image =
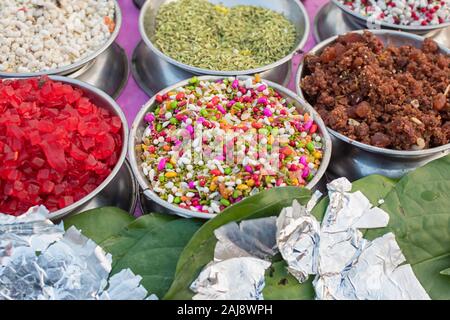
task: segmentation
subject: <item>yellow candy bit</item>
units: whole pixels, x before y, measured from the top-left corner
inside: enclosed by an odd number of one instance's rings
[[[165,173],[165,177],[168,178],[172,178],[177,176],[177,173],[172,171]]]
[[[274,142],[275,138],[271,135],[269,135],[268,140],[268,144],[272,145]]]
[[[255,80],[256,82],[260,82],[261,81],[261,77],[260,74],[256,74],[255,76]]]
[[[217,184],[216,184],[213,182],[212,182],[209,189],[212,193],[213,192],[217,189]]]
[[[241,184],[237,186],[237,189],[242,191],[245,190],[246,190],[250,187],[245,184]]]
[[[172,157],[170,160],[170,163],[175,166],[176,165],[176,161],[175,158]]]
[[[255,183],[256,182],[252,179],[248,179],[250,180],[247,180],[246,184],[250,187],[253,187]]]
[[[216,11],[220,13],[226,14],[230,11],[229,10],[228,8],[224,6],[217,5],[214,7]]]
[[[322,153],[318,151],[314,151],[316,152],[313,152],[313,156],[317,159],[321,159],[322,157]]]
[[[292,185],[297,186],[299,185],[299,182],[297,178],[294,178],[291,180],[292,184]]]

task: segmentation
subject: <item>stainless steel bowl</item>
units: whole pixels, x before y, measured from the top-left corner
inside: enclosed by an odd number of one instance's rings
[[[98,49],[94,52],[84,58],[77,61],[69,65],[60,68],[37,72],[29,73],[18,73],[0,72],[0,78],[17,78],[34,77],[42,75],[68,75],[73,73],[79,70],[84,67],[88,67],[93,61],[96,58],[112,45],[112,44],[116,39],[120,31],[122,23],[122,15],[120,7],[117,1],[113,0],[115,4],[115,29],[108,40]]]
[[[128,153],[132,169],[142,190],[141,196],[145,198],[140,200],[146,202],[145,207],[153,212],[157,212],[173,214],[188,218],[198,218],[209,219],[215,217],[215,214],[207,214],[181,208],[163,200],[155,193],[152,190],[147,177],[143,173],[140,166],[142,162],[136,154],[135,146],[141,142],[146,126],[144,122],[144,116],[150,111],[154,111],[156,94],[143,106],[137,115],[131,127],[129,140]],[[295,102],[298,108],[302,112],[308,112],[319,126],[318,132],[323,136],[324,146],[324,154],[321,165],[315,177],[310,181],[306,187],[312,190],[323,187],[326,181],[325,172],[328,166],[330,160],[332,147],[331,140],[325,125],[317,112],[306,102],[298,97],[295,93],[284,87],[270,81],[264,80],[268,85],[278,91],[284,97],[290,101]],[[179,87],[187,85],[189,80],[184,80],[157,93],[162,95]],[[198,79],[212,81],[225,78],[218,76],[202,76]],[[244,80],[249,78],[249,76],[238,76],[238,80]]]
[[[78,80],[61,76],[50,76],[50,79],[71,85],[73,87],[81,89],[90,100],[98,106],[104,108],[120,118],[122,123],[122,137],[123,145],[117,163],[107,178],[96,188],[90,193],[83,198],[69,206],[51,213],[49,218],[53,220],[58,220],[72,214],[77,213],[84,208],[92,208],[91,200],[102,192],[116,177],[124,164],[127,151],[128,133],[128,126],[127,121],[120,107],[112,98],[102,91],[88,84]],[[101,194],[102,198],[106,198],[104,194]],[[102,199],[97,202],[101,203]]]
[[[374,29],[379,28],[383,29],[398,30],[422,35],[437,31],[450,26],[450,21],[440,24],[436,25],[420,26],[400,25],[388,23],[383,21],[371,21],[367,17],[360,14],[352,10],[347,6],[341,3],[337,0],[330,0],[345,13],[345,17],[348,18],[349,22],[355,25],[357,29],[367,29],[365,28]]]
[[[446,155],[450,152],[450,144],[434,148],[415,151],[402,151],[376,147],[353,140],[329,128],[333,145],[333,153],[329,168],[333,175],[349,177],[352,181],[373,174],[379,174],[393,178],[398,178],[402,176],[406,173],[431,161]],[[421,48],[424,38],[414,34],[389,30],[369,30],[382,40],[387,45],[399,46],[408,45]],[[301,98],[305,99],[302,89],[300,85],[301,81],[306,74],[304,63],[302,61],[297,72],[296,79],[296,83],[297,93]],[[310,51],[310,54],[319,54],[328,46],[334,43],[338,36],[335,36],[324,41],[319,44]],[[440,51],[445,54],[450,54],[450,49],[439,44]],[[364,30],[354,31],[361,34]]]
[[[213,3],[219,4],[220,3],[228,6],[245,5],[252,5],[261,6],[283,14],[295,25],[297,32],[296,44],[293,50],[285,57],[269,65],[253,69],[245,70],[228,71],[212,70],[196,67],[181,63],[163,53],[153,44],[152,40],[154,36],[156,25],[156,18],[159,8],[164,4],[174,0],[147,0],[141,10],[139,21],[139,28],[141,36],[146,45],[159,57],[172,65],[196,75],[214,75],[229,76],[259,74],[265,78],[269,78],[267,74],[270,71],[285,63],[290,61],[295,53],[299,51],[305,45],[309,35],[310,25],[308,15],[305,8],[301,2],[297,0],[258,1],[256,0],[229,0],[225,1],[217,0],[209,0]],[[144,27],[144,21],[150,19],[151,25],[150,35],[148,35]]]

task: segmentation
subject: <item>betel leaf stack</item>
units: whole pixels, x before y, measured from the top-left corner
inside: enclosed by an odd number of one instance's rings
[[[375,175],[366,177],[353,183],[353,191],[359,190],[376,206],[381,198],[385,201],[379,207],[389,213],[390,219],[387,227],[365,231],[365,238],[373,239],[392,231],[402,251],[418,279],[432,299],[450,299],[450,277],[448,277],[450,261],[450,156],[446,156],[410,173],[397,182],[381,176]],[[194,295],[188,288],[202,269],[213,257],[216,240],[213,231],[225,223],[269,216],[277,216],[281,209],[273,206],[273,210],[251,212],[244,201],[252,201],[258,196],[263,199],[271,190],[247,199],[225,211],[201,227],[183,250],[176,269],[175,279],[165,298],[170,299],[190,299]],[[311,276],[306,283],[300,284],[286,272],[285,263],[275,256],[275,260],[266,276],[266,286],[263,292],[265,299],[315,299]],[[323,218],[329,199],[325,198],[312,210],[317,219]],[[297,195],[297,199],[303,204],[308,201],[310,195],[306,192],[302,195]],[[232,208],[234,212],[229,213]]]

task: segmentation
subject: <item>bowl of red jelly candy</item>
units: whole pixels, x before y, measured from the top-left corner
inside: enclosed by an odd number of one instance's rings
[[[128,130],[126,119],[117,103],[104,92],[78,80],[58,76],[22,79],[0,79],[0,212],[17,216],[21,215],[31,207],[43,204],[51,213],[51,219],[58,219],[76,212],[97,195],[112,181],[125,161]]]

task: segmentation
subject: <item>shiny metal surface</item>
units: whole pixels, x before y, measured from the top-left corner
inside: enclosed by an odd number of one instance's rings
[[[440,24],[436,25],[420,26],[413,26],[401,25],[393,24],[382,21],[376,21],[377,28],[382,29],[386,29],[403,31],[417,34],[422,35],[445,28],[450,27],[450,21]],[[348,19],[355,25],[360,27],[356,29],[366,29],[370,25],[375,25],[375,23],[368,21],[367,17],[353,11],[347,6],[341,3],[337,0],[331,0],[332,3],[341,10]]]
[[[147,0],[133,0],[133,1],[136,6],[136,7],[141,8],[145,2]]]
[[[129,139],[128,154],[131,166],[134,174],[142,191],[140,202],[144,201],[143,212],[156,212],[173,214],[178,215],[183,217],[209,219],[217,215],[196,212],[178,207],[163,200],[156,195],[151,189],[147,178],[143,173],[140,167],[141,161],[136,154],[135,147],[141,140],[146,127],[143,119],[146,113],[153,110],[155,106],[155,96],[153,96],[141,109],[137,115],[131,127]],[[295,102],[301,112],[308,112],[316,122],[319,128],[319,133],[323,135],[324,147],[324,154],[321,165],[315,177],[310,181],[306,187],[310,189],[316,189],[317,186],[322,185],[326,182],[325,173],[330,161],[332,146],[331,139],[322,120],[317,112],[305,101],[299,98],[295,93],[284,87],[273,82],[265,80],[265,82],[276,90],[284,97],[291,101]],[[162,95],[177,88],[188,84],[188,80],[184,80],[157,93]],[[224,78],[219,76],[200,76],[199,80],[216,80]],[[238,76],[237,78],[244,81],[249,76]]]
[[[371,174],[379,174],[393,178],[398,178],[402,176],[406,173],[431,161],[450,153],[450,144],[434,148],[416,151],[401,151],[375,147],[352,140],[333,130],[328,127],[333,145],[333,152],[329,167],[331,174],[340,177],[344,176],[351,180],[355,180]],[[414,34],[396,31],[386,30],[370,30],[376,35],[386,44],[395,46],[410,45],[416,47],[422,47],[423,37]],[[305,99],[303,92],[299,84],[305,73],[303,61],[299,66],[296,77],[296,83],[297,93],[301,98]],[[317,54],[323,51],[324,48],[336,41],[337,35],[322,42],[310,51],[311,54]],[[441,53],[450,54],[450,49],[440,45]],[[355,32],[361,33],[364,31],[360,30]]]
[[[252,5],[261,6],[283,14],[294,24],[297,30],[297,40],[294,49],[285,57],[272,64],[258,68],[247,70],[230,71],[210,70],[187,65],[179,62],[166,55],[154,46],[151,39],[154,35],[156,25],[155,20],[159,7],[165,3],[174,0],[147,0],[141,10],[139,21],[139,28],[141,36],[145,44],[160,58],[171,64],[195,74],[200,75],[220,75],[224,76],[245,75],[250,75],[258,73],[262,73],[266,71],[277,67],[291,60],[294,54],[303,48],[309,35],[309,19],[305,8],[301,2],[297,0],[257,1],[259,0],[229,0],[225,1],[217,0],[210,0],[212,3],[223,4],[227,6],[246,5]],[[150,19],[151,30],[148,36],[144,26],[144,21],[148,21]]]
[[[139,85],[150,97],[159,91],[167,87],[177,83],[185,79],[195,76],[195,74],[174,65],[162,59],[146,46],[142,40],[136,48],[133,53],[131,68],[133,77]],[[263,78],[286,86],[289,82],[291,74],[291,60],[279,66],[264,72],[261,75]]]
[[[328,2],[321,8],[314,18],[313,35],[315,39],[318,43],[337,35],[341,35],[351,31],[358,30],[362,28],[367,28],[367,26],[362,26],[359,24],[352,23],[347,14],[331,2]],[[433,38],[435,41],[439,42],[445,46],[450,48],[450,26],[439,30],[432,31],[425,34],[424,36]]]
[[[53,69],[45,71],[30,73],[14,73],[0,72],[0,78],[20,78],[37,76],[42,75],[67,75],[73,73],[92,61],[109,48],[114,42],[119,34],[122,23],[122,15],[120,7],[117,1],[113,0],[115,4],[115,29],[106,43],[93,53],[88,56],[69,65],[61,68]]]
[[[127,56],[125,51],[121,46],[114,42],[110,47],[101,54],[94,60],[72,74],[68,75],[68,77],[80,80],[90,84],[102,90],[114,98],[118,97],[124,88],[128,80],[129,74],[129,65]]]
[[[122,122],[122,136],[123,146],[117,163],[109,175],[96,189],[86,196],[78,201],[67,207],[51,213],[50,218],[53,220],[57,220],[74,213],[79,212],[90,202],[109,186],[122,169],[125,159],[127,151],[128,133],[128,126],[126,118],[118,104],[109,96],[104,92],[90,85],[79,80],[60,76],[50,76],[51,79],[69,84],[74,87],[81,89],[87,97],[89,97],[93,103],[108,110],[120,118]]]

